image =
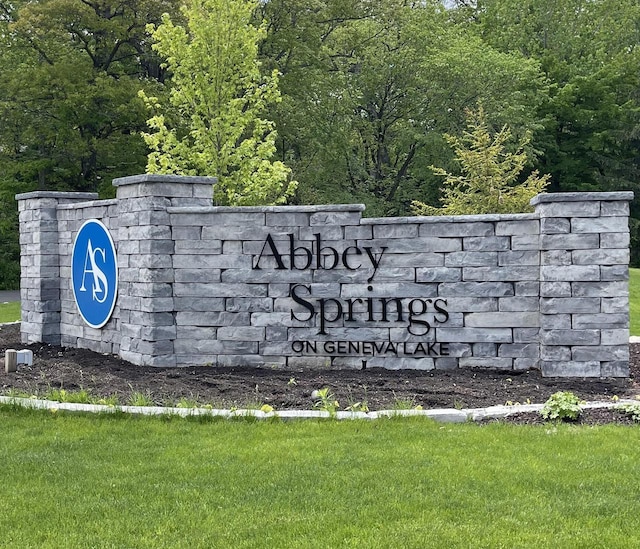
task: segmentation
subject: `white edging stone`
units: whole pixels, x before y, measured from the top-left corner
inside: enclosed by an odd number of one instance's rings
[[[26,408],[91,413],[113,413],[118,412],[150,416],[173,415],[182,417],[205,416],[228,418],[252,417],[258,419],[325,419],[334,418],[338,420],[375,419],[402,417],[426,417],[440,423],[463,423],[469,421],[479,421],[487,419],[500,419],[519,413],[540,412],[544,404],[536,404],[505,406],[496,406],[474,409],[383,410],[370,412],[359,412],[339,411],[332,415],[328,411],[310,410],[288,410],[265,412],[261,410],[249,409],[228,410],[222,409],[165,407],[153,406],[121,406],[58,402],[40,399],[0,396],[0,404],[15,404]],[[592,409],[613,408],[622,404],[638,404],[637,400],[621,399],[616,402],[588,402],[582,405],[582,409]]]

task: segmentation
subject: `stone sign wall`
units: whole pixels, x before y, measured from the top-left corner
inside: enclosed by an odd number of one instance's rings
[[[211,178],[144,175],[116,179],[117,199],[98,201],[93,194],[37,192],[18,195],[22,252],[22,333],[24,342],[47,342],[117,354],[132,363],[157,366],[216,365],[251,365],[276,367],[449,369],[463,367],[518,369],[540,368],[547,376],[628,376],[628,223],[630,192],[542,194],[533,199],[533,214],[362,219],[362,205],[250,207],[213,207]],[[78,312],[71,280],[73,243],[82,224],[91,219],[99,220],[110,233],[117,250],[118,292],[114,313],[102,328],[89,327]],[[82,280],[101,290],[100,255],[90,244]]]

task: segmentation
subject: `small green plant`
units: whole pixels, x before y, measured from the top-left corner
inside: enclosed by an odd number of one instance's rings
[[[183,397],[176,403],[176,408],[196,408],[201,407],[196,399]]]
[[[364,390],[364,396],[358,399],[353,395],[352,387],[348,385],[346,389],[348,394],[347,397],[348,404],[345,408],[346,411],[355,412],[362,412],[366,413],[370,411],[368,404],[367,397],[367,386],[361,385],[358,390]]]
[[[44,394],[46,400],[61,402],[66,402],[67,395],[67,391],[64,389],[51,389]]]
[[[616,410],[622,413],[631,419],[635,422],[640,422],[640,404],[632,403],[634,404],[622,404],[615,407]]]
[[[31,398],[35,400],[36,396],[22,390],[17,389],[13,388],[10,388],[3,394],[8,397],[21,398]]]
[[[291,377],[287,383],[287,387],[288,385],[289,387],[297,385],[297,381],[296,381],[295,377]]]
[[[522,403],[518,401],[513,401],[509,400],[505,402],[505,406],[520,406]],[[526,405],[530,405],[532,403],[531,402],[530,398],[528,398],[522,402]]]
[[[582,401],[573,393],[568,391],[561,391],[553,394],[545,403],[540,413],[545,420],[558,420],[562,421],[566,420],[573,421],[577,420],[581,412],[581,405]]]
[[[101,405],[112,406],[116,406],[119,404],[119,400],[117,395],[111,395],[109,396],[96,399],[93,403]]]
[[[83,389],[78,391],[74,391],[70,393],[70,398],[67,402],[81,403],[86,404],[91,403],[92,397],[87,390]]]
[[[135,406],[154,406],[155,404],[150,394],[147,394],[136,391],[134,391],[129,398],[128,405]]]
[[[366,400],[364,400],[360,402],[354,402],[350,404],[344,408],[348,411],[355,412],[369,412],[369,408],[367,403]]]
[[[90,403],[92,399],[87,391],[83,389],[78,391],[68,391],[62,388],[58,389],[50,389],[45,395],[45,399],[65,403],[81,403],[85,404]]]
[[[246,409],[253,410],[260,410],[265,404],[263,399],[260,393],[259,385],[257,383],[253,392],[253,396],[246,401],[247,402],[242,403],[242,407]]]
[[[327,387],[313,391],[311,396],[314,401],[314,408],[320,410],[329,412],[329,414],[333,417],[339,408],[339,402],[335,398],[333,394],[328,387]]]
[[[423,406],[417,405],[414,397],[396,397],[394,392],[394,399],[392,409],[397,411],[400,410],[421,410]]]

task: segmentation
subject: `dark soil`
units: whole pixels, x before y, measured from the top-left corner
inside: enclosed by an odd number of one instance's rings
[[[538,371],[503,371],[476,369],[445,371],[388,370],[378,369],[354,370],[334,370],[210,367],[160,368],[135,366],[116,357],[83,350],[40,344],[25,345],[20,343],[19,324],[0,325],[0,362],[6,349],[31,349],[34,355],[33,366],[19,365],[17,372],[8,374],[0,366],[0,395],[16,391],[42,396],[52,389],[72,391],[86,390],[94,397],[117,396],[119,404],[128,404],[134,391],[146,395],[159,405],[174,405],[182,399],[225,408],[270,404],[275,410],[294,409],[309,409],[313,408],[312,391],[328,386],[342,409],[357,402],[365,402],[370,410],[393,409],[401,405],[428,408],[477,408],[509,403],[544,403],[555,391],[571,391],[585,401],[610,401],[612,397],[633,398],[640,394],[640,344],[630,344],[630,379],[603,379],[581,378],[559,379],[543,378]],[[627,421],[619,412],[604,410],[583,411],[581,421],[589,424]],[[509,420],[532,424],[541,421],[539,414],[522,414]]]

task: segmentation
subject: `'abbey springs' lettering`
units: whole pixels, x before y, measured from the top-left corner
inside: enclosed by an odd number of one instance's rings
[[[373,290],[372,282],[378,272],[388,247],[379,247],[351,245],[339,250],[329,245],[324,245],[320,233],[315,233],[312,241],[296,242],[294,234],[287,234],[287,240],[275,240],[269,233],[259,255],[253,257],[252,269],[274,268],[278,270],[324,270],[345,269],[349,271],[367,269],[369,276],[362,297],[352,298],[331,297],[313,298],[313,284],[292,284],[289,297],[299,306],[291,310],[291,319],[301,322],[308,322],[314,319],[319,335],[328,335],[332,326],[340,327],[361,326],[371,323],[398,323],[405,324],[409,333],[415,336],[426,336],[434,326],[448,322],[447,300],[440,298],[436,299],[392,297],[373,297],[369,295]]]
[[[311,243],[311,249],[304,246],[296,246],[293,233],[288,235],[289,241],[288,250],[280,251],[270,233],[268,236],[257,259],[253,264],[253,270],[261,269],[261,261],[266,261],[265,256],[274,259],[277,270],[305,270],[311,268],[318,270],[333,270],[341,265],[348,270],[355,271],[367,264],[371,266],[373,271],[367,282],[371,282],[375,276],[387,247],[381,247],[378,253],[374,252],[372,247],[366,246],[361,247],[355,246],[349,246],[341,252],[330,246],[322,246],[321,233],[314,233],[315,240]],[[266,254],[267,248],[272,253]]]

